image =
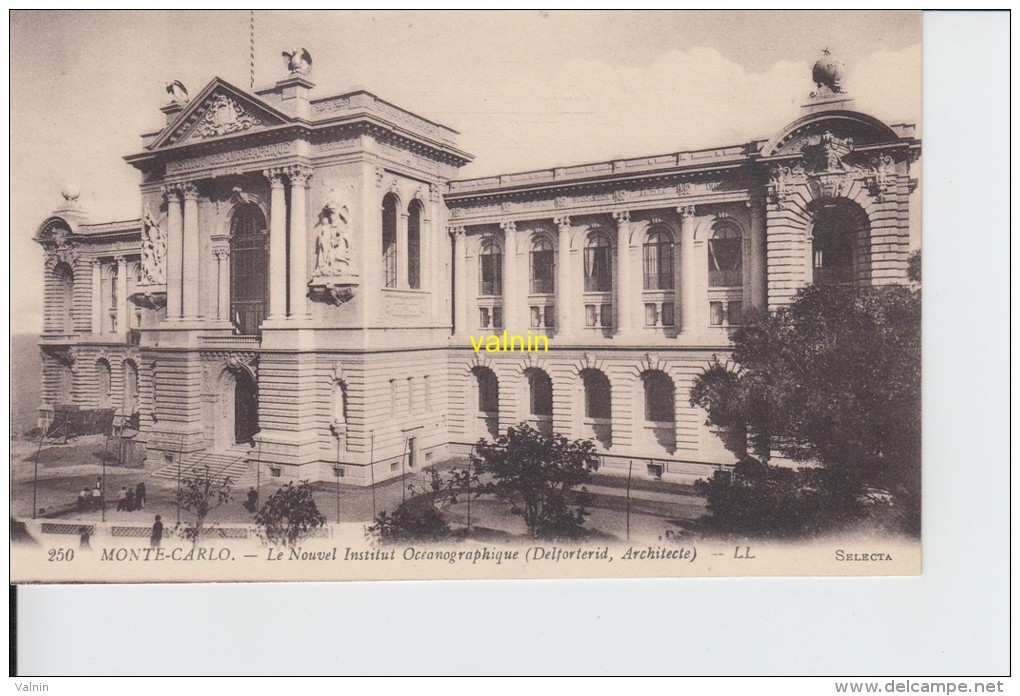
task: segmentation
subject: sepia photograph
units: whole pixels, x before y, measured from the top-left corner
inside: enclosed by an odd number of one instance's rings
[[[256,11],[16,11],[11,14],[11,439],[11,578],[14,583],[107,583],[417,579],[916,575],[921,572],[922,450],[921,351],[922,39],[921,12],[326,12]]]

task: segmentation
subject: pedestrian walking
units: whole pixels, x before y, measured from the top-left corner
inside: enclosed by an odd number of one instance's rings
[[[131,512],[136,509],[135,500],[135,493],[133,488],[128,488],[126,495],[126,502],[125,507],[126,511]]]
[[[257,510],[258,506],[258,494],[254,487],[250,487],[248,492],[246,501],[244,504],[245,509],[254,514]]]
[[[127,506],[127,488],[122,486],[122,489],[120,490],[117,505],[117,510],[120,511],[126,510]]]
[[[153,548],[160,548],[163,531],[163,525],[161,521],[161,516],[157,514],[155,517],[155,521],[151,531],[150,542],[150,546]]]
[[[144,508],[144,504],[146,497],[146,488],[144,482],[139,482],[136,487],[135,494],[135,504],[137,509],[140,510]]]
[[[92,506],[94,510],[98,510],[103,507],[102,492],[100,487],[96,486],[91,492]]]
[[[89,505],[91,495],[90,490],[86,487],[81,490],[78,494],[76,504],[76,508],[78,512],[82,512],[86,511]]]

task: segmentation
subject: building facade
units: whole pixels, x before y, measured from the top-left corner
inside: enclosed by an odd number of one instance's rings
[[[522,421],[542,431],[595,441],[604,472],[689,482],[733,461],[731,434],[713,431],[688,400],[692,381],[714,358],[726,359],[731,332],[748,308],[777,309],[809,283],[904,284],[920,145],[910,124],[887,124],[857,111],[840,85],[839,64],[826,56],[815,67],[816,87],[798,119],[769,138],[721,147],[472,179],[457,176],[471,156],[457,148],[457,132],[361,91],[318,98],[306,63],[292,60],[290,74],[270,88],[250,94],[216,78],[193,98],[174,85],[163,128],[143,136],[143,150],[125,159],[142,173],[140,219],[92,225],[71,192],[36,233],[47,255],[42,417],[61,404],[117,409],[137,419],[152,470],[226,457],[276,476],[367,485],[446,460]],[[548,350],[520,350],[538,335],[548,337]],[[507,349],[487,351],[482,343],[495,334]]]

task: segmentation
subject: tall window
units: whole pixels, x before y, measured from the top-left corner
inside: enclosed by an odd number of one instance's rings
[[[584,252],[585,268],[585,291],[607,292],[612,290],[612,247],[608,236],[602,232],[593,232],[589,234]]]
[[[584,389],[584,401],[585,417],[597,419],[611,419],[611,389],[609,381],[604,373],[595,369],[586,369],[581,373]]]
[[[708,255],[709,287],[738,287],[742,285],[742,243],[740,230],[735,224],[728,222],[721,222],[714,225],[708,244]]]
[[[111,407],[112,386],[111,373],[111,367],[107,360],[101,359],[96,363],[97,379],[97,407],[101,409],[106,409]]]
[[[816,216],[812,227],[813,239],[813,282],[818,284],[849,283],[853,281],[855,225],[849,215],[838,207],[821,209]]]
[[[539,369],[530,369],[528,373],[529,391],[529,410],[531,415],[540,416],[553,416],[552,386],[551,381],[547,373]]]
[[[673,381],[664,373],[657,370],[653,370],[642,374],[645,402],[645,420],[649,422],[675,422],[675,397]]]
[[[669,290],[674,288],[674,251],[672,235],[668,231],[660,230],[653,230],[648,236],[643,248],[644,290]]]
[[[345,383],[341,380],[335,380],[333,387],[333,422],[340,424],[346,423],[348,418],[348,409],[347,388]]]
[[[540,236],[534,241],[531,252],[531,294],[550,294],[554,292],[554,252],[552,244],[546,237]]]
[[[382,212],[382,249],[384,280],[384,287],[393,288],[397,286],[397,236],[396,232],[397,226],[397,198],[392,194],[387,194],[383,201]]]
[[[109,267],[106,276],[106,285],[105,292],[106,303],[105,311],[106,333],[116,333],[118,329],[117,323],[118,315],[117,311],[118,303],[118,264],[114,264]]]
[[[486,239],[482,243],[479,257],[480,261],[479,268],[480,296],[502,295],[502,255],[498,243],[492,239]]]
[[[261,324],[267,314],[268,302],[268,238],[266,221],[261,209],[255,204],[249,203],[236,207],[231,222],[230,251],[230,303],[231,319],[235,327],[241,335],[257,335]]]
[[[421,232],[423,216],[423,210],[421,202],[413,199],[408,210],[409,215],[408,222],[408,286],[413,289],[419,289],[421,285]]]
[[[497,378],[491,369],[482,367],[476,367],[473,371],[476,380],[478,395],[478,411],[484,414],[490,414],[494,415],[498,413],[499,391]]]
[[[56,329],[63,333],[70,333],[74,330],[72,318],[74,277],[71,267],[65,263],[58,263],[53,271],[56,287],[56,301],[53,311],[56,318]]]

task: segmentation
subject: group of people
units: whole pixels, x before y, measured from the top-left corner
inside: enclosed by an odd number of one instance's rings
[[[135,487],[122,486],[117,499],[117,510],[130,512],[143,509],[146,499],[146,488],[144,482],[139,482]],[[83,511],[104,509],[104,499],[102,487],[102,479],[97,479],[94,487],[90,489],[86,487],[82,488],[77,497],[76,506],[78,513]]]

